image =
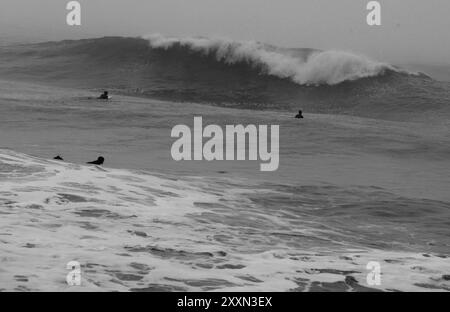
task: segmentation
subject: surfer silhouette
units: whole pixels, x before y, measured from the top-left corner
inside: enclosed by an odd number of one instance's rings
[[[55,160],[59,160],[63,161],[64,159],[59,155],[53,158]]]
[[[302,114],[302,110],[299,110],[298,114],[294,117],[300,119],[303,118],[304,118]]]
[[[102,94],[97,98],[100,99],[107,99],[105,100],[109,99],[108,91],[104,91],[103,94]]]
[[[91,162],[87,162],[87,164],[102,165],[104,163],[104,159],[101,155],[97,160]]]

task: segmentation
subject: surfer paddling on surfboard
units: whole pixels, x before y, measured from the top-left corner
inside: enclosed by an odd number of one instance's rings
[[[104,91],[103,94],[101,94],[98,98],[98,99],[102,99],[106,100],[110,99],[110,96],[108,95],[108,91]]]
[[[87,162],[87,164],[102,165],[104,162],[104,157],[100,156],[97,160],[89,162]]]

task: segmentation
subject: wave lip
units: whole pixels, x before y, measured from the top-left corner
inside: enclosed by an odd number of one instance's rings
[[[236,41],[220,38],[199,38],[191,37],[181,38],[167,37],[157,34],[143,37],[148,40],[151,48],[168,50],[177,47],[187,48],[194,52],[203,54],[207,56],[213,55],[218,61],[228,64],[247,63],[253,67],[261,69],[262,73],[290,80],[300,85],[319,85],[324,84],[333,85],[362,78],[373,77],[384,74],[386,70],[399,71],[391,65],[373,60],[365,56],[349,52],[333,50],[326,51],[312,50],[307,50],[307,53],[294,53],[292,49],[284,49],[253,41]]]

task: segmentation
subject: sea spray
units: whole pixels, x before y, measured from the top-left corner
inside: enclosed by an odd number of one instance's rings
[[[300,57],[280,48],[254,41],[236,41],[218,38],[200,38],[190,37],[178,39],[159,35],[150,35],[145,37],[152,48],[169,49],[177,46],[186,47],[195,52],[207,55],[214,55],[218,61],[228,64],[247,63],[256,68],[260,68],[263,73],[285,79],[290,79],[294,82],[301,85],[311,85],[324,84],[333,85],[341,82],[380,75],[387,69],[395,70],[392,66],[372,60],[367,57],[353,53],[334,50],[326,51],[315,51],[304,57]]]

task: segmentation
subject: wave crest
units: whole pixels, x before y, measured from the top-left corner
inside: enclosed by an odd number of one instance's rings
[[[263,73],[285,79],[289,79],[300,85],[318,85],[323,84],[334,85],[346,81],[350,81],[368,77],[372,77],[384,74],[386,70],[397,71],[393,66],[372,60],[365,56],[353,53],[335,50],[323,51],[307,49],[307,53],[296,53],[292,50],[279,48],[253,41],[236,41],[220,38],[197,38],[193,37],[181,38],[166,37],[158,34],[144,37],[152,48],[167,50],[176,47],[182,47],[187,48],[194,52],[201,53],[207,56],[213,55],[219,61],[228,64],[246,63],[254,67],[260,68]]]

